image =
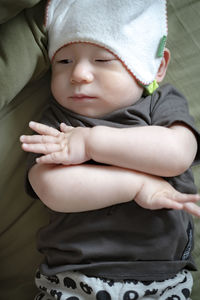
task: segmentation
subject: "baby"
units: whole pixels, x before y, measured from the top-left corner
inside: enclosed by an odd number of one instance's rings
[[[49,36],[49,55],[52,62],[52,77],[51,86],[53,98],[40,123],[31,122],[30,127],[40,135],[20,137],[23,150],[34,153],[29,156],[26,189],[31,196],[40,198],[43,203],[51,209],[51,217],[49,225],[41,229],[38,238],[38,248],[45,255],[45,259],[36,275],[36,283],[41,292],[35,299],[149,299],[151,294],[156,299],[189,299],[192,287],[192,277],[190,271],[196,268],[191,256],[193,244],[193,222],[190,213],[200,217],[200,209],[195,203],[198,199],[190,167],[194,160],[199,163],[199,153],[198,146],[200,137],[189,114],[186,100],[174,87],[168,85],[158,88],[157,84],[163,80],[170,58],[169,50],[165,46],[167,33],[166,4],[164,0],[148,1],[139,1],[77,0],[73,1],[51,0],[47,8],[46,25]]]

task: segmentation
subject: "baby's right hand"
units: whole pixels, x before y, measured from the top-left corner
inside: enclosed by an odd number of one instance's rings
[[[49,164],[59,164],[68,165],[81,164],[90,159],[86,150],[86,144],[91,128],[74,127],[68,126],[62,123],[60,127],[60,131],[52,127],[36,122],[30,122],[28,126],[38,134],[32,135],[24,135],[19,138],[22,143],[22,150],[29,152],[43,154],[43,155],[36,159],[36,163]]]
[[[200,217],[200,207],[195,203],[200,200],[200,195],[196,194],[189,194],[181,193],[176,190],[165,180],[161,178],[153,176],[147,175],[145,177],[144,183],[134,199],[138,205],[142,207],[147,209],[154,210],[166,208],[167,209],[184,210],[191,214],[195,216]]]

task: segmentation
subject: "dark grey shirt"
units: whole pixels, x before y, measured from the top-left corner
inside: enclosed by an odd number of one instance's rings
[[[193,245],[193,224],[192,217],[185,212],[165,209],[153,211],[141,208],[133,201],[97,210],[78,213],[59,213],[50,210],[50,223],[38,232],[38,249],[45,255],[45,259],[41,266],[41,272],[47,275],[54,275],[59,272],[70,270],[78,270],[89,276],[102,276],[107,278],[118,279],[161,280],[171,277],[184,268],[195,270],[195,265],[191,256]],[[193,118],[189,114],[187,101],[172,85],[165,85],[154,92],[152,96],[143,97],[133,105],[113,112],[100,119],[95,119],[78,115],[62,107],[53,99],[43,115],[42,122],[59,129],[59,124],[63,122],[74,127],[81,126],[91,127],[101,125],[120,128],[136,126],[148,126],[155,125],[168,127],[176,122],[181,122],[193,129],[199,146],[200,136],[195,127]],[[178,176],[165,179],[180,192],[189,193],[197,193],[191,169]],[[30,154],[28,162],[28,171],[35,162],[36,154]],[[30,195],[37,197],[27,179],[26,188]],[[199,149],[194,163],[199,163],[200,152]]]

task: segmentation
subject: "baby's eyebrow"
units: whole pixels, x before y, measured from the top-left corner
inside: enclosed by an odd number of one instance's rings
[[[110,57],[116,57],[114,54],[109,51],[105,49],[100,49],[99,51],[98,49],[97,55],[100,55]]]

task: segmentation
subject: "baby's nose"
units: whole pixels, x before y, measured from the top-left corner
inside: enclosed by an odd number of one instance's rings
[[[92,71],[90,64],[85,62],[81,62],[83,63],[77,63],[74,68],[71,75],[71,83],[74,84],[86,83],[90,83],[92,82],[94,77]]]

